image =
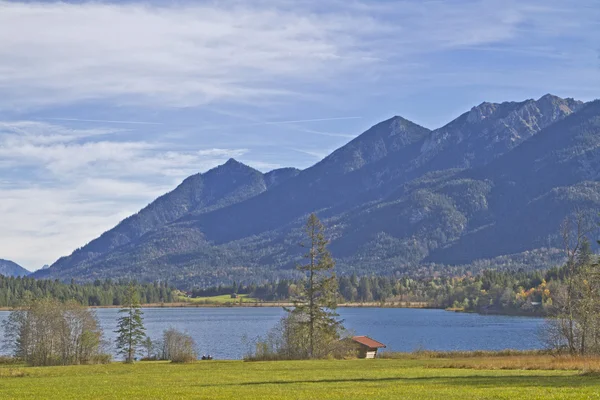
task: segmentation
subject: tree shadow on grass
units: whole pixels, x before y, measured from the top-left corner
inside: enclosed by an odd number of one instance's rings
[[[244,386],[277,385],[316,384],[365,383],[394,383],[403,384],[420,383],[418,384],[429,383],[432,385],[447,386],[468,386],[481,388],[484,387],[510,387],[563,388],[570,387],[574,388],[598,386],[600,390],[600,380],[594,377],[577,375],[565,376],[530,375],[503,375],[495,376],[473,375],[453,377],[442,376],[406,378],[402,377],[368,378],[349,378],[305,380],[281,380],[218,384],[198,385],[205,387]]]

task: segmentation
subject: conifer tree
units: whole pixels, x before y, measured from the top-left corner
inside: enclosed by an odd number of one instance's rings
[[[126,363],[132,363],[138,350],[142,344],[146,336],[143,321],[143,313],[140,308],[139,296],[136,287],[131,283],[127,290],[123,307],[119,312],[122,316],[118,319],[116,332],[118,336],[115,343],[119,354],[124,355]]]
[[[335,311],[337,306],[338,286],[334,270],[335,264],[326,246],[330,243],[325,237],[323,224],[314,213],[309,216],[305,229],[307,241],[300,245],[308,250],[304,256],[307,260],[306,264],[298,266],[298,269],[306,274],[306,281],[300,289],[300,296],[294,302],[294,308],[289,311],[293,317],[307,326],[308,344],[308,357],[313,358],[318,356],[316,349],[318,341],[337,339],[341,321],[337,320],[338,315]]]

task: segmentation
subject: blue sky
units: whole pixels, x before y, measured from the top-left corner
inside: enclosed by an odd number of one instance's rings
[[[205,171],[233,157],[263,171],[284,166],[306,168],[379,121],[397,114],[433,129],[484,101],[524,100],[548,93],[585,100],[598,98],[600,83],[600,1],[528,0],[376,1],[318,0],[224,1],[126,2],[0,2],[0,240],[0,258],[10,259],[33,270],[75,250],[179,183],[187,175]]]

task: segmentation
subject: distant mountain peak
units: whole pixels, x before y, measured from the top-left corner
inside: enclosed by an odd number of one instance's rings
[[[246,174],[248,173],[253,174],[263,174],[255,169],[231,157],[227,162],[212,169],[203,174],[203,176],[209,175],[215,173],[231,173],[235,174],[239,173]]]
[[[557,102],[555,101],[564,102],[566,101],[579,103],[583,104],[583,102],[575,100],[572,98],[562,98],[553,94],[549,93],[547,93],[539,98],[536,102],[552,101]]]
[[[236,169],[250,169],[254,170],[253,168],[233,158],[229,158],[228,161],[221,165],[216,168]]]
[[[395,116],[373,126],[362,134],[334,152],[316,165],[327,166],[328,172],[345,173],[359,169],[366,165],[382,159],[387,156],[415,143],[420,142],[425,139],[430,132],[430,130],[400,116]]]
[[[30,272],[14,262],[9,260],[0,259],[0,275],[16,277],[29,276]]]
[[[242,163],[233,158],[231,158],[224,164],[222,165],[227,166],[231,166],[246,165]]]

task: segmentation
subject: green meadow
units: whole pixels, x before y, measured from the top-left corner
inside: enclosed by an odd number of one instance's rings
[[[199,297],[193,298],[179,297],[180,301],[191,303],[217,304],[225,305],[230,304],[239,304],[240,302],[247,303],[253,303],[259,300],[252,298],[245,294],[236,296],[238,298],[233,298],[228,294],[224,295],[205,297]]]
[[[104,365],[49,367],[0,366],[0,399],[258,399],[445,399],[589,399],[600,398],[600,375],[573,370],[511,369],[482,369],[472,357],[465,365],[459,360],[436,359],[432,360],[394,359],[257,362],[229,361],[201,361],[190,364],[174,364],[166,362],[142,362],[131,365],[116,363]],[[490,364],[482,364],[484,368],[495,368]]]

